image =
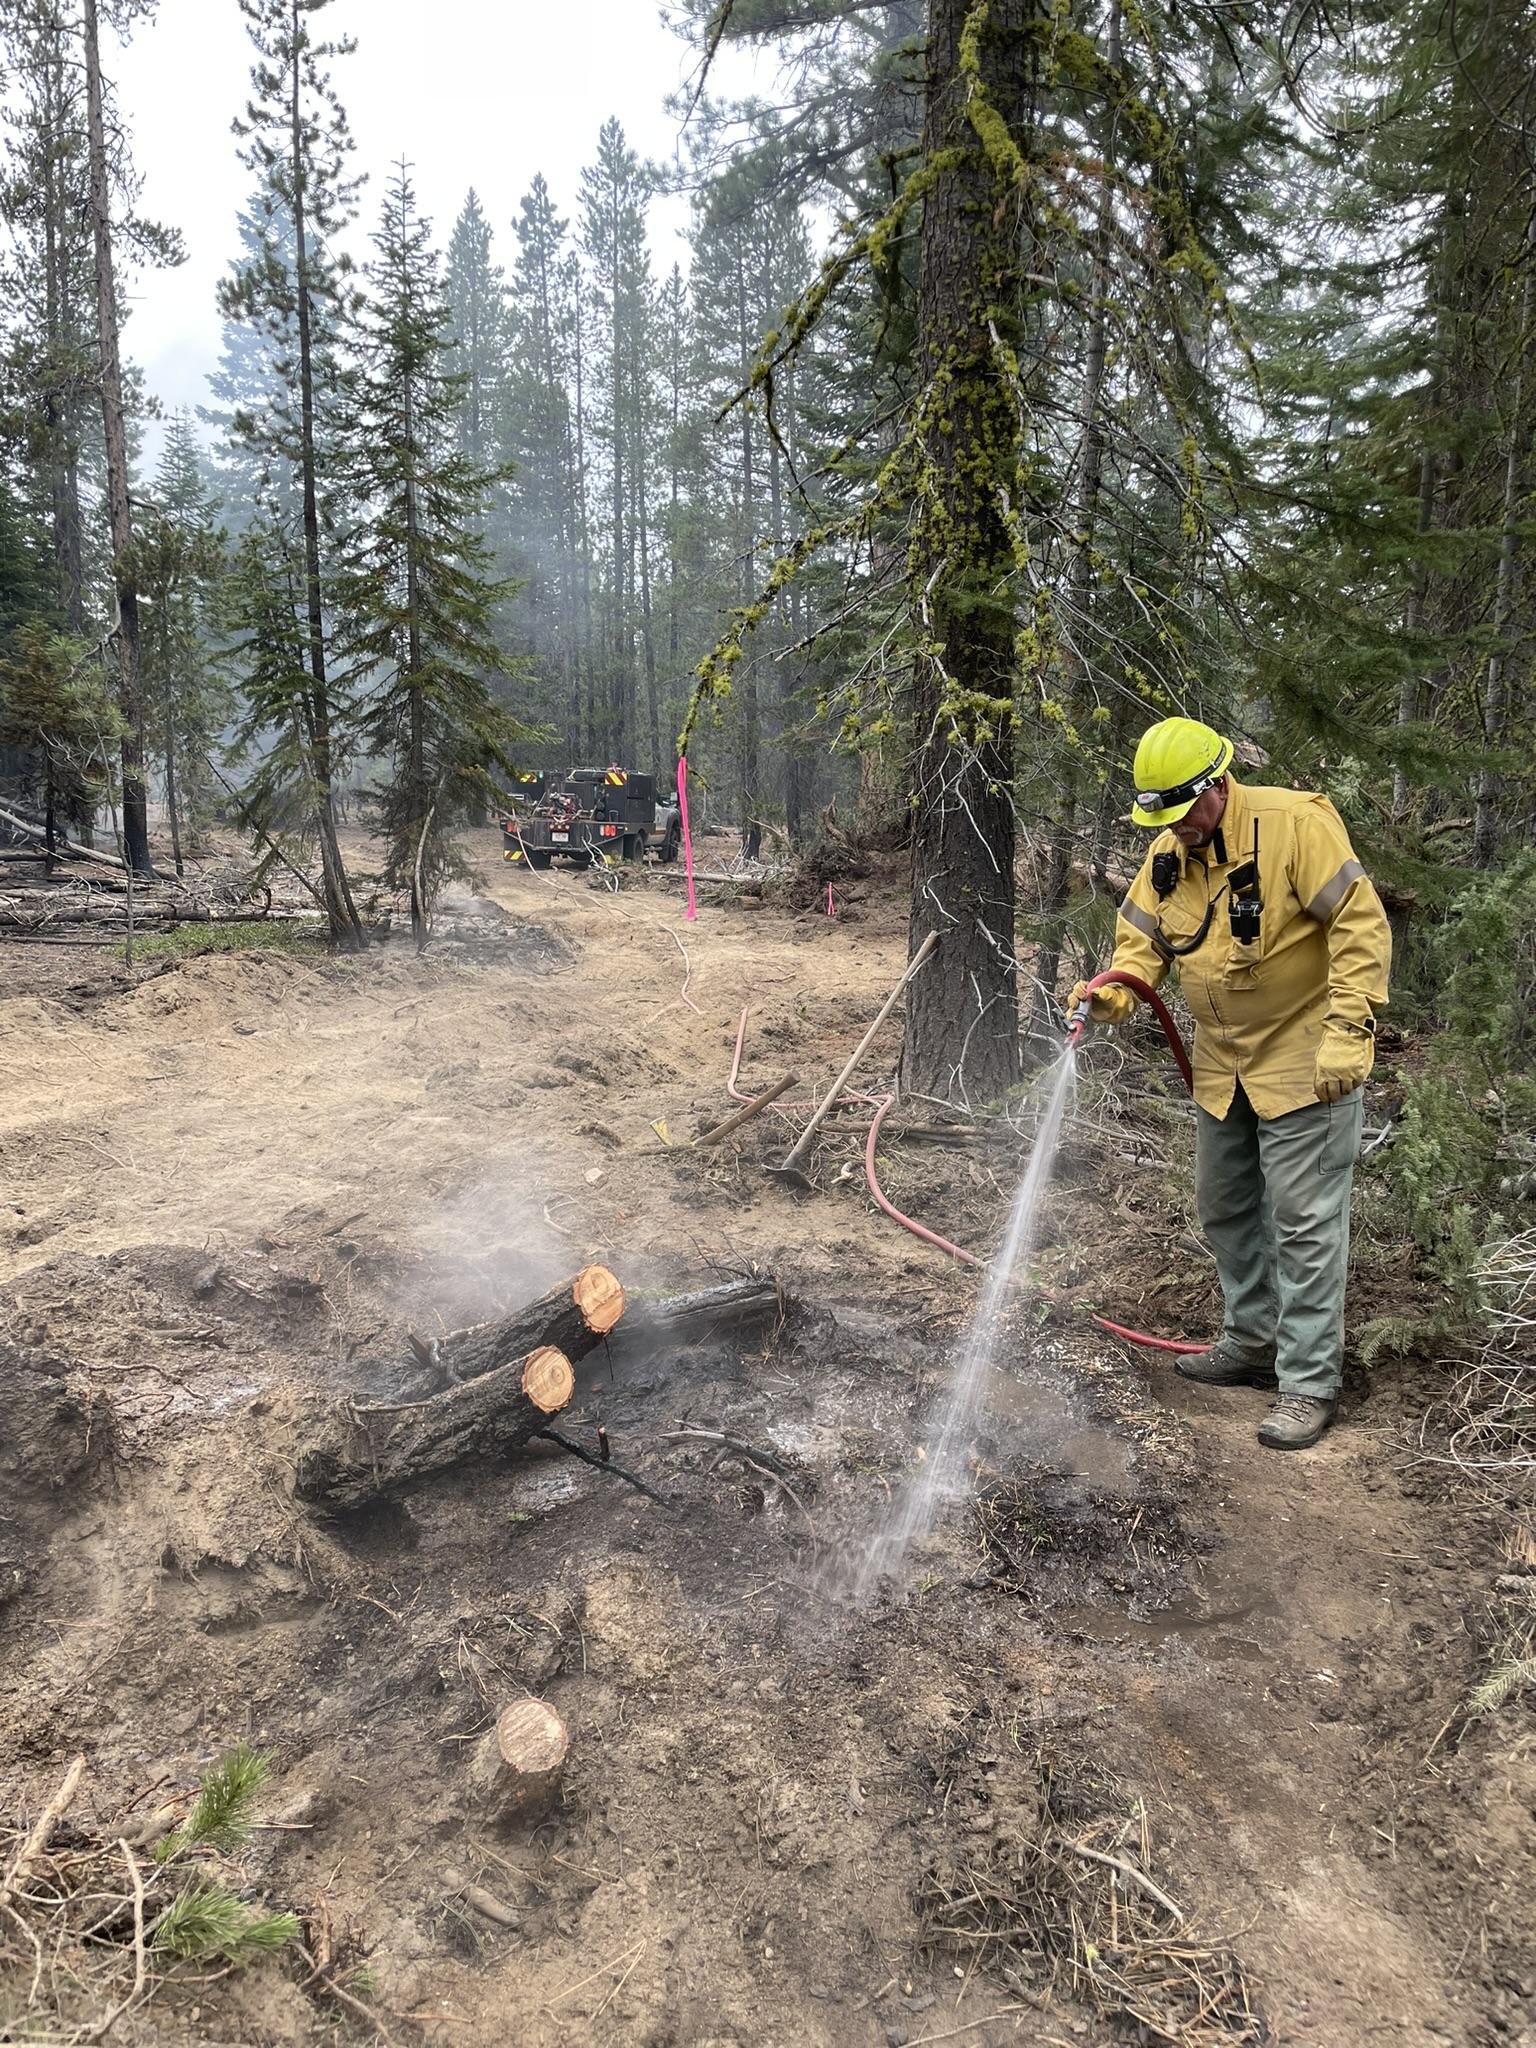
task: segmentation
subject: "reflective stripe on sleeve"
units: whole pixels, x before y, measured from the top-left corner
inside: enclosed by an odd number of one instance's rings
[[[1365,870],[1357,860],[1351,859],[1343,864],[1337,872],[1304,907],[1304,913],[1318,923],[1327,923],[1336,912],[1356,882],[1365,878]]]
[[[1127,897],[1119,908],[1119,916],[1156,943],[1162,936],[1156,920],[1146,911]]]

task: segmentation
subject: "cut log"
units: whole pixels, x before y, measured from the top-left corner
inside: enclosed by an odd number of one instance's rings
[[[571,1361],[558,1348],[543,1345],[530,1354],[522,1367],[521,1392],[545,1415],[554,1414],[567,1405],[574,1390],[574,1372]]]
[[[775,1278],[764,1276],[729,1281],[706,1289],[633,1306],[624,1331],[626,1347],[632,1339],[678,1342],[698,1342],[724,1329],[744,1327],[767,1321],[782,1322],[789,1305]]]
[[[333,1427],[335,1433],[312,1444],[299,1457],[294,1488],[301,1499],[335,1511],[353,1508],[402,1493],[438,1470],[515,1450],[567,1404],[575,1385],[572,1363],[559,1348],[543,1344],[527,1355],[418,1402],[367,1407],[350,1404]]]
[[[528,1697],[505,1708],[495,1724],[471,1753],[468,1773],[472,1795],[480,1818],[492,1825],[503,1826],[536,1819],[546,1812],[558,1789],[569,1746],[569,1736],[561,1717],[544,1701]]]
[[[614,1329],[625,1312],[624,1287],[606,1267],[594,1264],[536,1301],[503,1318],[457,1331],[440,1341],[438,1353],[442,1368],[451,1379],[463,1381],[488,1373],[544,1345],[554,1346],[573,1362],[580,1360]]]
[[[32,903],[20,906],[0,905],[0,928],[22,932],[42,931],[60,927],[98,929],[111,936],[127,929],[122,899],[115,898],[98,908],[87,906],[60,908]],[[314,922],[313,913],[221,912],[204,908],[176,909],[153,904],[135,910],[134,930],[166,930],[186,925],[285,924]]]
[[[606,1268],[591,1265],[564,1286],[501,1321],[454,1333],[432,1346],[415,1339],[418,1364],[428,1365],[435,1383],[445,1374],[455,1382],[442,1392],[385,1403],[358,1400],[324,1416],[298,1461],[295,1484],[298,1497],[324,1510],[344,1512],[400,1495],[450,1466],[507,1455],[540,1431],[573,1397],[576,1362],[596,1348],[624,1319],[617,1338],[628,1358],[779,1324],[787,1312],[786,1300],[772,1276],[739,1280],[626,1309],[623,1287]]]
[[[426,1398],[382,1404],[354,1402],[324,1423],[297,1463],[296,1488],[299,1497],[330,1509],[347,1509],[398,1494],[438,1471],[464,1461],[501,1455],[518,1447],[567,1405],[575,1388],[574,1363],[596,1347],[618,1323],[624,1312],[624,1288],[607,1268],[593,1264],[538,1301],[502,1319],[451,1334],[434,1347],[412,1340],[418,1357],[455,1384]]]

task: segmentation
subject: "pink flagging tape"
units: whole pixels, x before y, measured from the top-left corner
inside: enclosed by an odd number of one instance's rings
[[[834,918],[837,914],[834,904],[833,886],[830,880],[827,885],[827,898],[826,915]]]
[[[696,917],[694,869],[687,796],[687,763],[685,755],[680,755],[677,766],[677,787],[687,883],[687,897],[686,920],[693,921]]]

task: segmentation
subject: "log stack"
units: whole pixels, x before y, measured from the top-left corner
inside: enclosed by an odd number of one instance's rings
[[[643,1304],[627,1315],[625,1290],[608,1268],[590,1264],[566,1283],[506,1317],[452,1333],[434,1344],[412,1338],[415,1367],[400,1366],[399,1377],[427,1368],[433,1390],[383,1403],[353,1399],[326,1414],[298,1461],[294,1488],[299,1498],[326,1512],[347,1512],[404,1494],[430,1477],[462,1463],[504,1456],[543,1430],[571,1402],[577,1363],[618,1330],[622,1351],[632,1357],[734,1341],[782,1323],[791,1306],[772,1276],[745,1278]]]
[[[591,1264],[557,1289],[504,1318],[455,1333],[433,1349],[433,1363],[452,1382],[445,1391],[420,1400],[379,1405],[350,1402],[299,1458],[295,1489],[300,1499],[330,1510],[347,1510],[397,1495],[436,1472],[458,1464],[514,1451],[569,1403],[575,1386],[574,1366],[616,1327],[625,1311],[624,1289],[608,1268]]]

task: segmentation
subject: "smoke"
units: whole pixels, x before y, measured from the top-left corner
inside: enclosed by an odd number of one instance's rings
[[[493,1169],[437,1202],[415,1227],[414,1246],[425,1266],[433,1309],[448,1328],[486,1320],[547,1291],[587,1262],[593,1253],[581,1232],[580,1212],[563,1199],[564,1190],[546,1186],[537,1166],[510,1163]]]

